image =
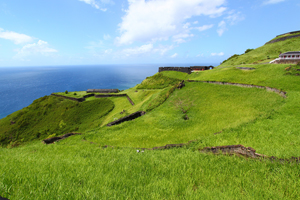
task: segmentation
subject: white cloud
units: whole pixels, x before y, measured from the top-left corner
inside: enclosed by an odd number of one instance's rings
[[[209,29],[213,27],[215,25],[212,24],[210,25],[204,25],[199,27],[195,27],[192,29],[195,29],[201,32]]]
[[[225,31],[227,30],[226,26],[226,22],[224,20],[222,21],[218,24],[218,28],[217,32],[219,36],[222,36]]]
[[[101,8],[99,4],[100,4],[100,3],[94,0],[78,0],[84,2],[87,4],[91,5],[91,6],[104,12],[107,11],[107,8]],[[101,0],[101,3],[104,4],[113,4],[115,3],[111,0]]]
[[[211,56],[223,56],[225,54],[222,52],[218,53],[211,53]]]
[[[146,44],[148,45],[143,45],[139,47],[131,48],[123,49],[122,52],[125,56],[129,56],[143,54],[151,52],[153,49],[153,44]]]
[[[108,49],[104,51],[105,54],[109,54],[112,53],[113,50],[112,49]]]
[[[120,37],[116,38],[117,44],[130,44],[136,41],[147,42],[153,42],[161,40],[168,40],[170,37],[184,33],[188,33],[187,29],[191,24],[185,24],[186,20],[194,16],[198,16],[203,15],[211,17],[223,14],[226,9],[223,5],[226,3],[226,0],[188,0],[190,1],[182,0],[146,0],[128,0],[129,4],[128,10],[125,10],[126,14],[122,18],[122,23],[119,24]]]
[[[169,57],[173,58],[176,58],[178,55],[179,54],[175,53],[171,56]]]
[[[173,37],[173,41],[179,44],[180,43],[182,43],[187,42],[183,39],[186,38],[192,37],[195,35],[191,34],[185,33],[181,33],[177,35],[174,35]]]
[[[27,35],[18,33],[11,31],[2,31],[4,30],[0,28],[0,38],[10,40],[14,42],[15,44],[19,44],[31,42],[33,41],[33,38]]]
[[[108,34],[104,34],[103,37],[104,40],[108,40],[112,37]]]
[[[265,0],[263,3],[263,5],[276,4],[284,1],[286,0]]]
[[[239,22],[245,19],[243,15],[242,16],[241,12],[234,13],[236,12],[233,11],[231,12],[230,12],[229,16],[225,18],[229,23],[230,25],[234,25]]]
[[[26,57],[32,55],[42,54],[43,55],[49,55],[49,53],[53,53],[57,52],[57,50],[52,48],[48,47],[48,43],[44,41],[40,40],[36,43],[30,44],[28,44],[22,47],[22,49],[17,49],[16,51],[18,52],[16,56],[14,57],[19,58],[21,58]]]
[[[154,49],[153,52],[158,52],[161,54],[159,55],[164,55],[167,51],[171,50],[175,47],[173,45],[167,46],[159,45],[159,47]]]

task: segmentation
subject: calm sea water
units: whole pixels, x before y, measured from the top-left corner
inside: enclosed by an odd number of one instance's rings
[[[192,66],[188,64],[184,65],[168,65],[151,64],[147,65],[110,65],[88,66],[77,66],[33,67],[0,67],[0,119],[31,104],[36,99],[54,92],[75,91],[84,91],[88,89],[117,89],[122,90],[130,88],[143,81],[147,76],[151,76],[158,72],[158,67],[163,66]]]

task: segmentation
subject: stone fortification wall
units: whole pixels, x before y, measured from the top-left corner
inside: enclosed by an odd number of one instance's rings
[[[276,93],[285,98],[286,98],[286,92],[284,91],[282,91],[276,88],[274,88],[263,86],[253,85],[237,83],[222,82],[210,81],[204,81],[190,80],[186,80],[189,82],[201,82],[213,84],[224,85],[230,85],[242,87],[255,88],[266,89],[267,91],[271,91]]]
[[[300,59],[280,59],[278,60],[277,60],[273,63],[278,64],[296,64],[300,63]]]
[[[190,67],[159,67],[159,72],[166,71],[175,71],[182,72],[190,74],[191,72],[191,71]]]
[[[88,88],[87,93],[117,93],[120,91],[117,89],[89,89]]]
[[[85,98],[77,98],[69,97],[65,96],[52,93],[51,95],[53,96],[60,97],[71,100],[79,102],[81,102],[85,101]]]
[[[123,122],[132,120],[144,115],[145,115],[145,112],[143,111],[138,111],[136,112],[124,117],[112,122],[107,124],[107,126],[110,126],[119,124]]]
[[[299,35],[288,36],[276,39],[270,41],[264,44],[269,44],[277,42],[282,41],[293,38],[300,37],[300,33],[299,31]]]
[[[134,103],[131,99],[127,94],[98,94],[100,95],[95,95],[95,98],[99,98],[110,97],[124,97],[125,96],[131,104],[132,105],[134,105]]]
[[[299,31],[295,31],[282,34],[275,36],[278,37],[283,35],[292,34],[299,33],[300,35],[300,29]]]

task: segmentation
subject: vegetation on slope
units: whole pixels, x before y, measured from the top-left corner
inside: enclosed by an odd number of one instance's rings
[[[21,143],[37,139],[41,140],[47,137],[52,137],[74,131],[83,131],[100,125],[103,117],[114,108],[113,102],[107,99],[98,99],[93,101],[89,101],[81,103],[52,96],[46,96],[36,100],[29,106],[8,116],[0,121],[0,141],[2,145],[12,144],[12,146]]]
[[[138,84],[137,89],[161,89],[172,86],[179,83],[182,80],[175,78],[164,77],[161,73],[158,73],[153,76],[149,77],[147,77],[139,86]]]
[[[278,57],[280,53],[288,52],[289,51],[298,51],[300,50],[299,45],[300,47],[300,37],[296,38],[288,39],[287,40],[269,44],[264,45],[256,49],[244,54],[238,56],[236,55],[226,61],[225,61],[219,66],[229,66],[245,64],[256,64],[260,63],[269,62],[274,59]]]
[[[0,196],[12,199],[103,199],[205,199],[297,199],[299,195],[299,165],[291,163],[282,164],[277,162],[260,161],[232,156],[219,156],[201,153],[187,149],[174,149],[162,151],[147,151],[138,154],[135,149],[103,149],[96,145],[82,141],[79,136],[74,136],[52,145],[43,145],[39,142],[13,149],[0,149]]]
[[[272,44],[265,45],[240,56],[230,59],[215,69],[191,74],[176,72],[162,72],[148,78],[140,84],[123,92],[129,95],[136,105],[132,106],[125,97],[112,97],[105,99],[88,98],[86,102],[80,103],[55,97],[43,97],[28,107],[0,120],[0,142],[7,145],[10,141],[14,142],[35,140],[39,134],[39,140],[52,134],[65,133],[77,129],[85,134],[70,137],[52,145],[44,145],[40,142],[31,142],[20,147],[11,149],[0,148],[0,196],[12,199],[183,199],[296,199],[299,195],[299,186],[300,164],[293,162],[286,162],[246,159],[234,156],[204,154],[196,151],[202,147],[240,144],[252,147],[262,154],[284,158],[299,157],[300,147],[300,93],[299,76],[294,76],[299,68],[295,65],[263,64],[251,65],[255,63],[265,62],[277,57],[280,51],[297,51],[300,39],[296,38]],[[243,88],[226,85],[216,85],[198,82],[185,82],[186,86],[181,89],[175,89],[180,80],[189,80],[232,82],[273,87],[287,92],[286,99],[273,92],[255,88]],[[193,143],[180,149],[173,149],[161,151],[146,151],[138,154],[134,148],[160,146],[172,143],[183,143],[197,139]],[[105,127],[108,122],[139,110],[148,110],[145,116],[111,127]],[[255,70],[246,71],[235,68],[242,63],[250,63],[244,67],[254,67]],[[103,149],[104,145],[114,146],[114,150],[110,148]],[[50,126],[52,131],[42,131]],[[85,92],[76,92],[79,97]],[[38,129],[42,132],[33,132]]]
[[[236,127],[242,124],[253,120],[260,116],[264,116],[284,103],[284,99],[277,94],[260,89],[254,88],[243,88],[232,86],[224,86],[201,83],[186,83],[186,86],[181,89],[176,89],[172,95],[160,106],[142,117],[111,127],[105,127],[88,132],[84,136],[88,141],[96,143],[100,145],[107,145],[123,147],[147,147],[162,146],[167,144],[180,143],[185,143],[191,140],[205,138],[224,129]],[[175,105],[180,99],[189,102],[193,101],[194,106],[189,109],[187,113],[183,113],[181,110],[177,109]],[[188,114],[189,120],[184,120],[185,114]]]

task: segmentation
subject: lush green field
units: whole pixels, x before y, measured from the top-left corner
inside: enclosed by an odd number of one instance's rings
[[[113,102],[107,99],[97,99],[93,101],[88,101],[81,103],[52,96],[46,96],[36,100],[29,106],[8,116],[0,121],[0,139],[1,145],[9,145],[9,147],[16,146],[21,143],[39,139],[39,140],[64,134],[70,132],[81,132],[99,126],[103,120],[103,116],[109,113],[114,107]]]
[[[0,177],[0,195],[13,199],[119,199],[254,199],[297,199],[299,195],[300,180],[299,182],[300,165],[293,163],[282,164],[277,162],[263,161],[241,158],[234,156],[219,156],[201,153],[184,148],[159,151],[147,151],[138,154],[135,149],[103,149],[95,145],[79,140],[80,136],[75,136],[53,145],[44,145],[40,142],[13,149],[0,149],[1,168]]]
[[[264,64],[254,64],[268,61],[278,56],[278,52],[299,51],[300,37],[266,45],[230,59],[215,69],[189,74],[169,71],[155,74],[134,87],[121,92],[128,95],[135,104],[131,105],[126,97],[112,97],[98,99],[92,96],[81,103],[53,96],[46,96],[36,100],[29,106],[0,120],[0,196],[12,199],[299,199],[300,173],[300,164],[295,162],[280,162],[225,155],[219,155],[200,153],[199,149],[210,146],[235,145],[239,144],[256,149],[256,153],[283,158],[300,157],[300,78],[297,74],[300,67],[296,65]],[[287,99],[274,92],[263,89],[185,81],[185,87],[178,89],[179,83],[183,80],[214,81],[249,84],[272,87],[286,92]],[[178,149],[158,150],[137,153],[137,148],[149,148],[177,143],[186,143],[192,139],[193,143]],[[108,128],[105,124],[137,111],[146,111],[146,115]],[[42,144],[41,140],[53,136],[74,131],[83,133],[49,145]],[[86,95],[86,91],[65,94],[62,90],[62,95],[79,98]],[[243,70],[235,68],[242,63],[244,67],[256,68],[253,70]],[[103,150],[104,145],[114,146]]]
[[[274,58],[278,58],[279,55],[282,51],[282,53],[290,51],[299,51],[300,42],[300,38],[293,38],[287,40],[269,44],[264,45],[256,49],[249,52],[233,58],[221,64],[223,65],[220,66],[230,66],[234,65],[251,64],[255,64],[265,62],[271,62],[269,61],[276,59]]]

